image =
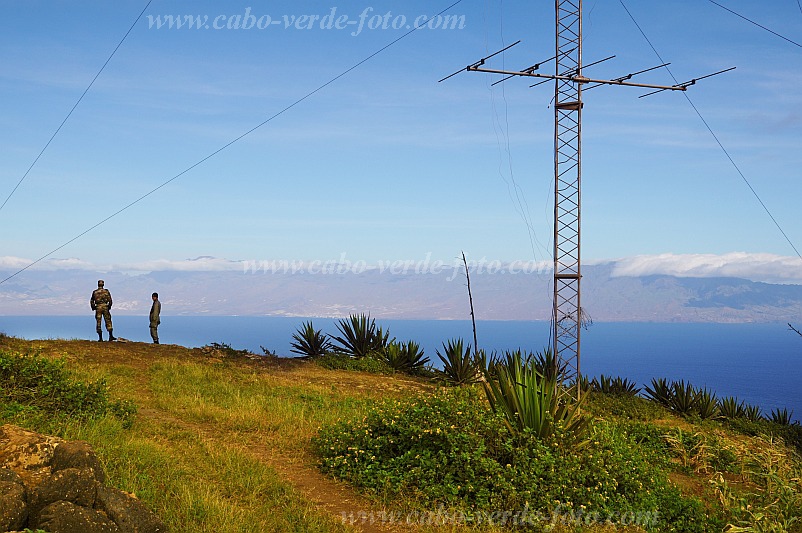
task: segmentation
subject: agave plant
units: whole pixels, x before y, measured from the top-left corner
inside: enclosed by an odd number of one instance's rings
[[[475,360],[481,372],[486,380],[491,378],[494,374],[496,365],[498,361],[498,357],[495,351],[488,355],[484,348],[475,353]]]
[[[324,355],[332,349],[333,345],[329,340],[327,335],[314,328],[312,321],[308,321],[303,324],[292,336],[295,342],[291,343],[291,352],[303,355],[309,357],[315,357]]]
[[[702,419],[713,419],[718,418],[721,416],[718,399],[714,393],[705,388],[698,391],[697,394],[696,411]]]
[[[636,396],[641,390],[635,383],[626,378],[622,378],[618,376],[614,378],[601,374],[598,379],[594,378],[590,384],[593,390],[606,394],[629,396]]]
[[[787,426],[792,424],[793,415],[793,411],[789,411],[786,407],[782,409],[776,408],[772,410],[770,417],[770,421],[780,425]]]
[[[739,401],[736,397],[723,397],[719,401],[719,410],[722,417],[729,419],[741,418],[745,417],[745,405],[743,401]]]
[[[571,445],[581,444],[590,424],[590,420],[581,416],[579,412],[579,404],[570,403],[559,395],[559,385],[555,379],[547,379],[542,376],[534,364],[528,364],[518,353],[497,364],[494,379],[489,380],[483,384],[487,398],[493,410],[503,415],[505,424],[510,431],[515,434],[529,433],[540,439],[548,439],[555,436],[558,431],[563,439],[562,444]]]
[[[690,382],[681,381],[672,382],[671,387],[672,394],[669,403],[669,407],[674,411],[683,415],[687,415],[693,412],[697,408],[699,397],[699,393]]]
[[[595,378],[592,382],[587,376],[580,375],[576,381],[571,385],[578,385],[581,397],[595,390],[595,384],[594,386]]]
[[[530,352],[525,352],[520,349],[515,350],[505,350],[501,356],[494,354],[495,364],[497,369],[503,366],[507,368],[532,367],[543,377],[543,374],[537,364],[533,360],[535,356]]]
[[[463,346],[463,339],[452,339],[443,344],[443,354],[438,349],[436,353],[443,364],[443,369],[438,371],[438,375],[451,385],[462,385],[476,383],[482,380],[482,369],[480,364],[475,358],[472,353],[471,345]]]
[[[760,407],[755,405],[746,404],[744,407],[744,417],[748,420],[754,422],[761,420],[764,416]]]
[[[429,361],[429,358],[424,356],[424,353],[419,344],[411,340],[405,343],[395,342],[389,343],[385,349],[379,353],[379,358],[385,362],[392,369],[398,371],[412,374],[421,371]]]
[[[653,378],[651,381],[651,386],[645,386],[645,391],[646,397],[666,407],[670,407],[673,394],[672,387],[665,378]]]
[[[375,320],[364,314],[351,315],[346,319],[341,319],[337,322],[336,326],[342,336],[334,336],[334,341],[338,344],[337,348],[344,353],[359,358],[383,352],[390,343],[389,334],[376,326]]]
[[[559,381],[558,377],[563,375],[567,366],[566,362],[557,361],[551,348],[546,348],[541,352],[537,352],[534,356],[531,354],[527,354],[527,363],[530,358],[537,371],[545,378],[549,380]]]

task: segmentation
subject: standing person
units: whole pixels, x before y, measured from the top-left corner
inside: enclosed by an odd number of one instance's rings
[[[158,298],[158,293],[154,292],[151,297],[153,301],[149,316],[150,324],[150,334],[154,344],[159,344],[158,330],[158,326],[160,323],[160,318],[161,304]]]
[[[109,335],[109,341],[113,341],[117,339],[113,336],[113,326],[110,311],[113,305],[111,294],[104,286],[104,280],[98,280],[98,288],[92,294],[90,301],[90,308],[95,311],[96,325],[96,330],[98,334],[100,343],[103,341],[101,325],[101,316],[105,321],[105,325]]]

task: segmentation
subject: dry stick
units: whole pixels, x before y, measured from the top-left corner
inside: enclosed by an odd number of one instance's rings
[[[476,330],[475,318],[471,290],[469,273],[469,269],[467,263],[466,257],[463,250],[462,252],[462,256],[465,267],[467,282],[467,286],[469,297],[470,306],[473,331],[474,345],[474,356],[476,360],[478,357],[478,346]]]

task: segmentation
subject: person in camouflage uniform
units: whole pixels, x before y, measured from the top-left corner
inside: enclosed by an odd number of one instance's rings
[[[158,329],[160,322],[161,303],[158,299],[158,293],[154,292],[152,295],[153,304],[149,316],[149,324],[151,337],[154,344],[159,344]]]
[[[98,288],[91,294],[90,302],[91,309],[95,311],[96,323],[97,325],[96,330],[99,337],[99,341],[103,341],[101,325],[101,316],[105,321],[105,325],[109,335],[109,341],[113,341],[117,339],[113,336],[113,326],[110,311],[113,305],[111,294],[104,286],[104,280],[98,280]]]

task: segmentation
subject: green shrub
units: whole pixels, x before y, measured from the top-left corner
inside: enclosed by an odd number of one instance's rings
[[[246,349],[234,349],[230,344],[223,342],[220,343],[214,342],[206,345],[205,348],[211,349],[215,351],[219,352],[222,357],[231,358],[237,358],[249,355],[252,355],[251,352]]]
[[[601,394],[597,392],[588,392],[583,395],[585,408],[590,413],[606,418],[612,416],[632,420],[649,421],[664,418],[668,415],[664,407],[644,398],[636,396]]]
[[[763,419],[750,420],[744,417],[725,421],[726,425],[731,429],[740,433],[751,436],[766,436],[771,437],[778,436],[788,445],[796,449],[798,453],[802,454],[802,425],[796,422],[790,425],[782,425]]]
[[[109,399],[107,383],[103,380],[86,383],[74,379],[67,369],[63,360],[51,360],[35,354],[22,354],[0,351],[0,402],[6,415],[12,415],[28,411],[39,412],[57,416],[66,416],[80,418],[93,418],[111,414],[121,419],[129,427],[137,410],[131,401],[113,401]]]
[[[349,355],[341,353],[330,353],[315,359],[315,362],[322,367],[331,370],[337,370],[356,371],[380,374],[392,374],[393,370],[384,362],[372,357],[355,358]]]
[[[668,458],[666,454],[669,450],[665,437],[665,429],[651,424],[638,422],[634,422],[622,426],[622,430],[628,438],[643,448],[644,448],[663,464],[668,464]]]
[[[556,512],[565,517],[614,517],[629,513],[653,518],[653,522],[644,524],[648,531],[719,531],[723,526],[706,518],[701,502],[683,496],[668,480],[663,460],[654,450],[640,445],[618,426],[602,423],[591,431],[588,446],[578,453],[550,445],[528,432],[512,435],[501,418],[488,409],[473,387],[439,389],[434,395],[399,401],[387,401],[372,408],[363,419],[341,422],[321,430],[313,443],[323,471],[353,484],[381,498],[385,504],[406,509],[438,509],[457,510],[469,516],[485,516],[497,510],[529,510],[532,516],[551,518]]]

